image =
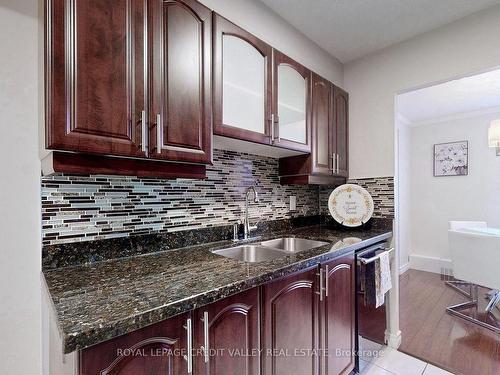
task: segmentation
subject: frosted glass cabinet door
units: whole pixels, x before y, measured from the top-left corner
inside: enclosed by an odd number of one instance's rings
[[[284,147],[306,152],[310,152],[310,124],[309,115],[310,79],[311,74],[309,70],[293,60],[278,51],[274,50],[274,105],[273,112],[275,115],[275,129],[274,145]]]
[[[215,24],[214,55],[214,132],[220,135],[267,144],[270,144],[270,126],[271,100],[270,96],[271,74],[271,47],[250,34],[220,16],[216,15],[214,20]]]
[[[223,123],[242,129],[263,134],[265,134],[265,62],[265,57],[261,55],[259,51],[250,44],[241,38],[229,35],[223,35],[222,39],[223,49],[223,59],[222,63],[223,69]]]
[[[306,80],[295,70],[289,66],[281,64],[278,68],[278,102],[279,128],[279,137],[285,139],[305,144],[307,135],[306,126]]]

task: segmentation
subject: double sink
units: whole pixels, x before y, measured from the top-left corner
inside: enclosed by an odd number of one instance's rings
[[[212,251],[214,254],[247,262],[253,263],[267,261],[284,257],[288,255],[315,248],[329,244],[327,242],[291,237],[284,237],[265,241],[255,244],[242,245],[234,247]]]

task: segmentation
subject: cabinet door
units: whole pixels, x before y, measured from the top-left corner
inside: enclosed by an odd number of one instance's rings
[[[246,375],[260,375],[260,363],[259,359],[260,339],[259,310],[259,288],[254,288],[250,290],[214,303],[195,311],[195,348],[197,349],[196,368],[197,375],[227,375],[231,374]],[[206,355],[203,351],[208,345],[210,355]]]
[[[272,74],[272,48],[254,36],[215,13],[214,18],[214,132],[219,135],[266,144],[271,144],[270,138]]]
[[[145,11],[144,0],[53,0],[48,3],[46,23],[46,117],[47,121],[46,138],[46,148],[69,151],[128,156],[146,156],[144,137],[146,124],[142,120],[146,107],[144,99],[144,21]]]
[[[151,123],[151,157],[173,161],[179,161],[199,163],[211,163],[211,138],[212,134],[211,119],[211,19],[212,15],[210,10],[194,0],[150,0],[149,4],[152,64],[151,76],[152,90],[150,119]]]
[[[335,128],[335,174],[348,178],[348,149],[349,145],[348,132],[348,93],[337,87],[333,87],[333,108]]]
[[[188,370],[187,363],[183,357],[187,348],[187,331],[185,327],[189,318],[189,314],[184,314],[140,330],[93,346],[82,351],[80,361],[80,375],[177,375],[186,374]]]
[[[263,364],[263,370],[266,375],[305,375],[318,374],[318,305],[318,287],[317,282],[318,278],[317,267],[309,270],[268,284],[263,287],[263,341],[264,345]]]
[[[316,74],[313,73],[312,78],[312,133],[313,137],[312,142],[312,173],[321,174],[332,174],[333,162],[333,122],[331,116],[331,83]]]
[[[278,146],[306,152],[310,152],[311,134],[309,102],[310,96],[311,72],[306,68],[290,58],[276,50],[273,50],[274,69],[273,96],[273,103],[274,123],[271,131],[274,145]]]
[[[354,252],[324,265],[323,266],[326,277],[326,283],[325,298],[323,302],[321,325],[321,336],[322,347],[329,355],[323,357],[322,366],[322,374],[335,375],[346,375],[350,373],[354,367],[355,333],[355,295],[354,262]]]

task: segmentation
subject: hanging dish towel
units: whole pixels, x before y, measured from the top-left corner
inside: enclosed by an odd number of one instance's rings
[[[389,252],[383,252],[375,262],[375,279],[376,301],[376,308],[384,304],[385,294],[388,291],[392,288]]]

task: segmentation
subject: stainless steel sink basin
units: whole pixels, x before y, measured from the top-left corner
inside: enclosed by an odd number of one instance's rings
[[[318,241],[300,238],[284,237],[261,242],[260,244],[255,244],[243,245],[225,249],[211,251],[215,254],[251,263],[267,261],[287,256],[289,254],[311,249],[329,244],[326,242]]]
[[[260,244],[267,247],[273,248],[292,253],[294,253],[318,247],[329,244],[326,242],[318,241],[300,238],[284,237],[286,238],[279,238],[265,241]]]
[[[267,261],[287,256],[285,252],[275,249],[258,245],[243,245],[236,247],[211,251],[215,254],[243,261],[250,262],[260,262]]]

